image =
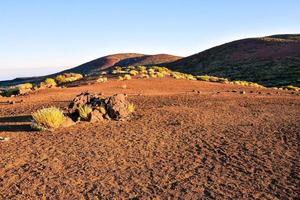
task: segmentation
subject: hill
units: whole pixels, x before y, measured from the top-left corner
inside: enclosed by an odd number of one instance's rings
[[[173,70],[200,75],[206,74],[216,76],[229,78],[233,80],[243,80],[255,82],[262,84],[266,86],[291,85],[300,86],[300,35],[277,35],[259,38],[252,38],[235,41],[221,45],[171,63],[165,65]]]
[[[73,68],[63,71],[64,72],[72,72],[84,74],[97,74],[102,71],[110,68],[116,66],[127,66],[134,65],[132,66],[143,65],[159,65],[163,63],[166,63],[173,62],[183,57],[180,57],[166,54],[148,55],[132,53],[126,53],[124,54],[116,54],[103,57],[96,59],[78,66],[78,67]]]
[[[106,70],[115,66],[144,65],[160,65],[163,63],[173,62],[183,57],[165,54],[149,55],[133,53],[124,53],[122,54],[118,54],[110,55],[96,59],[73,68],[69,69],[53,74],[45,76],[35,77],[31,77],[17,78],[12,80],[4,81],[0,81],[0,86],[8,86],[20,84],[27,82],[36,83],[34,82],[39,82],[43,80],[48,77],[52,77],[59,74],[64,73],[71,73],[69,72],[91,75],[99,75],[100,71]]]

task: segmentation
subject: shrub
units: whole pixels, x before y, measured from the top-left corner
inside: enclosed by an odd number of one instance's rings
[[[164,73],[158,72],[156,74],[158,78],[164,78],[165,77]]]
[[[234,81],[231,83],[238,85],[247,86],[258,87],[262,88],[263,86],[256,83],[245,81],[241,81],[237,80],[239,81]]]
[[[26,83],[22,84],[15,86],[9,88],[3,91],[2,95],[5,96],[9,97],[13,95],[25,94],[26,93],[33,88],[33,85],[30,83]]]
[[[298,87],[291,85],[287,85],[289,86],[284,86],[280,88],[294,91],[300,91],[300,87]]]
[[[34,86],[30,83],[23,83],[25,84],[21,84],[17,86],[19,90],[21,90],[32,89],[33,87]]]
[[[57,85],[56,81],[52,78],[47,78],[45,81],[40,83],[40,87],[46,86],[49,87],[55,87]]]
[[[11,97],[10,96],[19,94],[19,88],[17,87],[11,87],[13,88],[9,88],[3,91],[2,95],[3,93],[3,96]]]
[[[92,113],[92,108],[88,105],[84,104],[86,105],[81,106],[78,110],[80,118],[85,119],[83,120],[88,120],[90,116],[91,111]]]
[[[48,108],[44,108],[33,113],[32,114],[34,121],[32,125],[32,127],[39,130],[48,129],[53,129],[61,127],[62,125],[65,121],[65,117],[63,113],[59,108],[54,107],[50,107]]]
[[[228,79],[224,78],[222,78],[211,76],[205,75],[203,76],[196,76],[197,80],[205,81],[214,82],[226,83],[229,82]]]
[[[98,83],[102,83],[107,82],[108,78],[107,80],[107,77],[104,77],[100,76],[97,80]]]
[[[74,81],[82,79],[84,77],[80,74],[72,73],[65,73],[60,75],[59,74],[56,78],[55,76],[55,79],[59,85],[60,84],[71,82],[75,82]]]
[[[137,66],[137,69],[140,71],[147,71],[147,68],[144,66]]]
[[[124,74],[123,80],[131,80],[132,79],[131,75],[127,74],[125,76]]]
[[[55,86],[57,85],[56,81],[52,78],[48,78],[43,82],[48,85]]]
[[[128,111],[129,113],[133,113],[135,109],[135,108],[134,104],[130,103],[128,105]]]
[[[130,75],[135,76],[139,74],[139,72],[135,70],[130,70],[129,73]]]

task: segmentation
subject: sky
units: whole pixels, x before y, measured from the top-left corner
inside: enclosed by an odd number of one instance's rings
[[[6,80],[18,77],[44,75],[74,67],[89,61],[109,54],[129,52],[151,54],[165,53],[182,56],[188,56],[220,44],[239,39],[277,34],[294,33],[300,33],[300,0],[253,0],[249,1],[231,0],[89,0],[0,0],[0,80]]]

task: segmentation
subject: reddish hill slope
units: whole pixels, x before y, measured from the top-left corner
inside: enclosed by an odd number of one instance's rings
[[[300,86],[300,35],[276,35],[267,37],[246,39],[235,41],[215,47],[199,53],[168,64],[166,65],[171,69],[180,71],[199,75],[203,74],[207,74],[216,76],[225,77],[236,80],[244,80],[256,82],[267,86],[278,85],[287,85],[291,84]]]

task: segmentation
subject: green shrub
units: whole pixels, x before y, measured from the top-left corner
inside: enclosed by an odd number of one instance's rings
[[[48,78],[43,82],[48,85],[55,86],[57,85],[56,81],[52,78]]]
[[[291,85],[287,85],[289,86],[284,86],[280,88],[294,91],[300,91],[300,87],[298,87]]]
[[[71,82],[75,82],[74,81],[82,79],[84,77],[80,74],[72,73],[65,73],[60,75],[59,74],[56,78],[55,76],[55,79],[59,85],[60,84]]]
[[[92,113],[92,108],[88,105],[84,104],[86,105],[81,106],[78,110],[80,118],[85,119],[83,120],[88,120],[90,116],[91,111]]]
[[[32,116],[34,120],[32,126],[32,127],[39,130],[48,129],[53,129],[58,128],[62,126],[66,119],[63,113],[59,108],[54,107],[50,107],[48,108],[44,108],[33,113],[32,112]]]
[[[107,82],[108,78],[107,80],[107,77],[100,76],[97,80],[98,83],[102,83]]]
[[[32,89],[33,87],[34,86],[30,83],[23,83],[25,84],[21,84],[17,86],[19,90],[21,90]]]
[[[129,73],[130,75],[135,76],[139,74],[140,73],[136,70],[130,70]]]
[[[9,88],[3,91],[2,95],[7,97],[11,97],[10,96],[19,94],[19,88],[17,87],[11,87],[13,88]]]
[[[131,80],[132,79],[131,75],[127,74],[125,76],[124,74],[123,80]]]
[[[128,103],[128,111],[129,113],[133,113],[135,111],[135,107],[134,104],[130,103],[129,105]]]

